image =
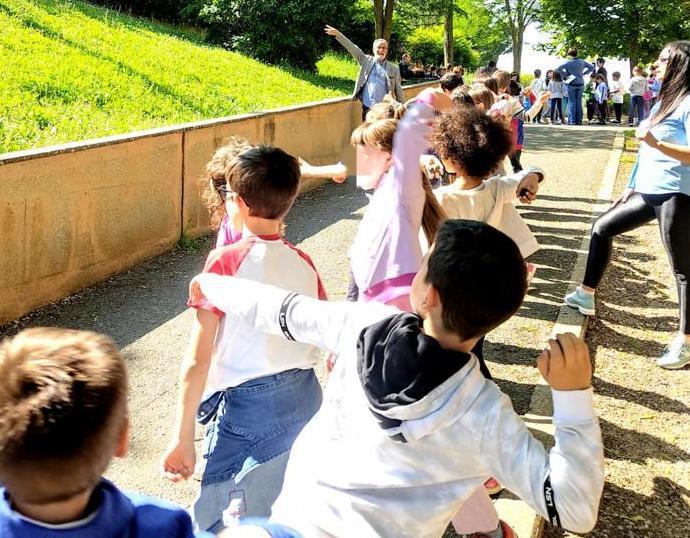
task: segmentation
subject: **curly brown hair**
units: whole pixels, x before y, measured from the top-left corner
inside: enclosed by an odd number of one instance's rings
[[[456,107],[441,116],[435,127],[432,140],[436,151],[442,159],[451,161],[462,173],[470,177],[484,179],[490,174],[512,149],[513,144],[511,130],[503,123],[495,120],[477,108],[467,107]]]
[[[217,149],[206,166],[206,185],[202,193],[202,199],[205,203],[211,215],[211,226],[215,229],[217,229],[226,213],[225,204],[219,193],[219,189],[226,184],[226,172],[230,164],[235,157],[244,151],[253,147],[246,139],[237,136],[233,136],[228,138],[225,144]]]

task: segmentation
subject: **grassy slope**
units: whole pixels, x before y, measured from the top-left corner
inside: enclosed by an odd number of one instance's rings
[[[348,59],[329,54],[320,62],[318,75],[268,66],[244,56],[204,44],[202,37],[193,31],[131,17],[76,1],[40,0],[0,0],[0,57],[4,58],[0,92],[0,153],[195,120],[260,110],[348,94],[358,68]]]

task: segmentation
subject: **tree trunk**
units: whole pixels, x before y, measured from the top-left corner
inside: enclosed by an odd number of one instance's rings
[[[519,27],[515,29],[512,35],[512,39],[513,45],[512,49],[513,53],[513,71],[520,74],[521,66],[521,60],[523,45],[523,39],[524,29],[520,29]]]
[[[454,52],[453,41],[454,43],[453,18],[454,12],[452,0],[447,0],[445,7],[444,36],[444,65],[453,64],[454,62]]]
[[[375,39],[383,38],[384,18],[384,11],[383,0],[374,0],[375,27]]]
[[[392,30],[393,11],[395,0],[386,0],[385,6],[384,21],[382,37],[390,44],[390,41]]]

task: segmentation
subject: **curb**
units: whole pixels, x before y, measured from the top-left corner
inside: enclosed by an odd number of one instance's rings
[[[545,527],[545,520],[523,501],[519,499],[505,489],[495,503],[500,518],[510,523],[519,538],[541,538]],[[527,412],[524,416],[525,423],[538,440],[549,449],[554,445],[553,437],[554,431],[552,420],[553,409],[550,388],[542,378],[534,389]],[[615,136],[613,144],[596,199],[592,205],[592,221],[606,210],[610,204],[624,146],[624,133],[619,131]],[[575,309],[562,304],[549,338],[553,338],[558,334],[570,332],[584,339],[586,333],[588,318]],[[570,276],[568,292],[572,292],[583,279],[589,250],[590,235],[586,234],[580,245],[576,262]]]

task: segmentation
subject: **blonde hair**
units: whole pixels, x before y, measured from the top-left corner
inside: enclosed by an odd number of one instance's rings
[[[114,454],[126,424],[127,408],[127,375],[124,360],[114,343],[106,336],[91,332],[53,328],[31,328],[0,344],[0,480],[17,500],[39,504],[67,499],[95,487]]]
[[[355,129],[352,134],[350,141],[353,146],[364,145],[378,148],[384,152],[392,153],[393,139],[398,124],[398,120],[392,119],[379,119],[371,122],[367,121]]]
[[[223,218],[226,214],[225,204],[219,194],[218,189],[226,184],[226,174],[234,158],[243,152],[254,147],[246,139],[236,136],[232,136],[227,139],[225,144],[216,149],[211,159],[206,166],[206,185],[202,193],[202,200],[204,201],[211,216],[211,225],[214,229],[218,228]]]

